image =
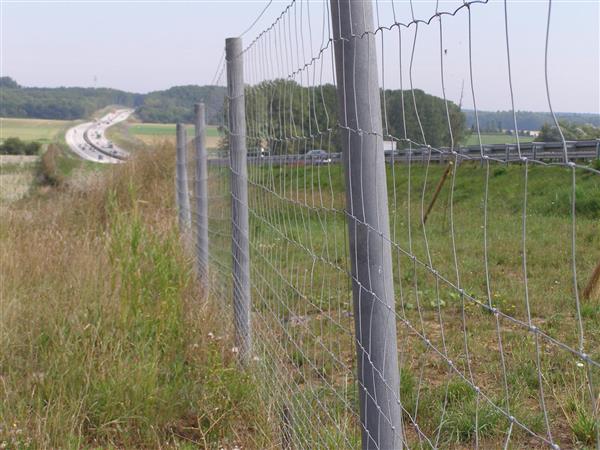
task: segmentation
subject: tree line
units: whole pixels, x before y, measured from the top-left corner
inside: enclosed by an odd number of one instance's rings
[[[156,91],[145,94],[132,93],[108,88],[85,88],[73,87],[43,88],[23,87],[10,77],[0,77],[0,117],[8,117],[71,120],[89,117],[96,111],[110,105],[120,105],[135,108],[137,117],[144,122],[160,123],[191,122],[193,115],[193,104],[203,100],[207,105],[207,123],[214,125],[222,124],[222,109],[226,88],[219,86],[180,86],[161,91]]]
[[[512,111],[478,111],[479,126],[481,132],[502,132],[506,130],[512,130],[515,128],[513,115]],[[516,111],[517,126],[519,130],[527,130],[534,131],[541,130],[542,126],[554,122],[550,112]],[[582,113],[564,113],[560,112],[556,114],[559,119],[577,125],[591,125],[596,127],[600,127],[600,114]],[[475,129],[476,124],[474,110],[464,110],[466,121],[466,127]]]
[[[596,127],[588,124],[580,124],[569,122],[565,120],[559,120],[560,130],[566,140],[589,140],[600,139],[600,127]],[[546,122],[541,128],[540,133],[535,140],[539,142],[560,142],[562,139],[559,131],[557,127]]]
[[[310,87],[304,87],[291,80],[276,80],[264,82],[246,89],[246,116],[250,146],[266,147],[277,153],[302,153],[313,148],[335,151],[340,151],[340,138],[337,126],[338,104],[336,86],[329,84]],[[381,91],[381,98],[384,139],[397,141],[397,148],[408,146],[408,140],[414,143],[436,147],[457,145],[465,139],[465,117],[459,106],[450,101],[446,104],[442,98],[427,94],[421,90],[389,90]]]
[[[117,104],[132,107],[136,107],[141,104],[143,99],[141,94],[134,94],[107,88],[84,88],[72,87],[44,88],[22,87],[9,77],[1,77],[0,82],[0,116],[5,117],[36,118],[44,119],[71,120],[88,117],[94,112],[107,106]]]
[[[0,77],[0,117],[13,117],[70,120],[89,117],[92,113],[109,105],[121,105],[135,108],[137,117],[144,122],[158,123],[193,122],[193,104],[202,101],[206,104],[207,124],[220,125],[226,123],[226,88],[222,86],[177,86],[170,89],[141,94],[106,88],[80,88],[76,87],[42,88],[22,87],[12,77]],[[282,138],[312,136],[310,146],[326,149],[339,149],[339,133],[334,129],[337,122],[337,97],[335,85],[304,87],[291,80],[274,80],[246,87],[247,114],[249,129],[261,133],[261,140],[271,136],[270,148],[274,147],[276,142],[282,143]],[[469,127],[474,127],[474,110],[463,110],[453,102],[447,101],[448,114],[444,100],[418,89],[402,90],[381,90],[382,115],[386,140],[398,140],[400,145],[408,140],[437,147],[463,144]],[[593,139],[599,137],[600,114],[557,113],[566,139]],[[552,119],[548,113],[517,111],[517,118],[519,130],[542,130],[538,140],[547,141],[561,140],[557,129],[551,125]],[[512,111],[478,111],[481,132],[496,132],[514,128]],[[294,139],[294,145],[300,145],[302,140]],[[271,139],[278,136],[278,141]]]

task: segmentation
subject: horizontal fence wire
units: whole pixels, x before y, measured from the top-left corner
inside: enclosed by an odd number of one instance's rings
[[[600,172],[573,153],[577,148],[563,138],[552,145],[523,143],[516,132],[499,152],[483,144],[478,119],[481,54],[473,51],[476,40],[485,38],[474,24],[488,13],[500,24],[492,32],[503,41],[504,53],[485,56],[502,59],[505,72],[498,75],[497,89],[504,89],[518,131],[514,79],[523,68],[512,66],[511,2],[465,1],[430,2],[374,1],[372,22],[365,32],[335,36],[330,2],[293,0],[243,49],[245,94],[250,270],[253,353],[251,369],[259,381],[268,428],[262,431],[283,448],[358,448],[365,440],[376,449],[379,437],[370,435],[360,391],[380,409],[378,429],[393,427],[393,418],[385,412],[390,403],[399,402],[402,412],[401,429],[393,429],[398,448],[600,448],[600,304],[598,299],[580,294],[600,258],[600,215],[594,195],[600,193]],[[371,371],[386,387],[382,396],[369,394],[358,371],[381,349],[362,347],[356,336],[373,332],[358,326],[357,309],[367,297],[374,299],[371,308],[390,307],[386,300],[361,282],[353,268],[365,263],[374,274],[382,268],[350,251],[349,222],[367,230],[367,237],[392,250],[390,297],[396,302],[388,317],[396,323],[397,374]],[[226,103],[221,124],[222,137],[215,148],[209,148],[208,173],[209,292],[231,315],[232,271],[231,176]],[[360,173],[348,171],[350,155],[359,155],[367,147],[342,149],[347,136],[375,137],[385,174],[369,183],[386,192],[389,223],[389,232],[360,218],[366,207],[346,192],[369,191]],[[352,128],[363,111],[340,109],[340,104],[350,105],[363,93],[349,92],[338,81],[359,78],[363,67],[354,67],[350,73],[337,73],[335,52],[355,42],[373,42],[366,65],[376,67],[379,96],[369,104],[370,113],[381,120],[381,132],[371,123]],[[466,77],[464,101],[474,109],[476,151],[463,152],[465,123],[461,112],[463,97],[453,102],[448,94],[448,47],[460,39]],[[540,2],[539,13],[547,17],[546,33],[540,36],[548,58],[553,20],[551,2]],[[435,98],[416,88],[423,69],[438,74]],[[541,69],[549,111],[553,115],[547,62]],[[194,196],[194,152],[187,149],[191,191]],[[358,285],[364,297],[353,305],[353,287]],[[224,84],[223,57],[214,79]]]

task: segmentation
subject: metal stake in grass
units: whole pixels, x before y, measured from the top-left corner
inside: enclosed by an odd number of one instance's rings
[[[197,232],[196,253],[197,263],[200,280],[205,284],[208,280],[208,263],[209,259],[208,246],[208,218],[207,157],[205,141],[205,107],[204,103],[199,103],[195,105],[195,142],[196,156],[195,179],[196,215],[196,234]]]
[[[430,213],[435,203],[444,184],[447,177],[451,171],[453,166],[453,162],[451,160],[446,167],[444,171],[440,180],[437,185],[432,198],[423,218],[423,224],[425,224]]]
[[[251,349],[250,300],[249,220],[248,202],[247,171],[246,130],[242,42],[240,38],[228,38],[226,42],[227,82],[227,98],[229,105],[229,134],[231,182],[232,228],[232,252],[233,298],[236,345],[239,350],[240,361],[244,364],[249,361]]]
[[[191,212],[188,187],[187,168],[187,139],[185,127],[181,123],[177,123],[176,128],[177,143],[176,146],[177,151],[176,156],[176,186],[177,194],[176,198],[177,202],[179,223],[180,229],[182,233],[187,233],[191,226]]]
[[[583,292],[583,298],[587,300],[591,298],[594,292],[600,297],[600,260],[594,270]]]

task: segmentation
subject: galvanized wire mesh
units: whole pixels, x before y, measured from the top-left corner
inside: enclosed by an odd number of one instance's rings
[[[463,39],[462,54],[468,79],[465,103],[478,112],[478,67],[486,61],[472,50],[477,38],[472,27],[479,14],[496,14],[506,53],[492,56],[504,60],[505,71],[492,84],[506,92],[516,131],[518,95],[512,80],[519,75],[511,65],[511,3],[505,1],[499,9],[486,1],[454,2],[374,2],[374,21],[365,32],[342,38],[334,34],[329,3],[294,0],[244,49],[250,263],[254,344],[252,370],[260,381],[273,440],[286,448],[355,448],[362,443],[378,449],[379,437],[364,433],[370,420],[377,420],[379,430],[395,426],[386,407],[399,401],[402,411],[401,428],[394,430],[395,448],[502,448],[600,446],[600,337],[599,300],[579,294],[600,258],[600,219],[592,197],[600,191],[600,172],[574,157],[576,148],[563,138],[556,144],[524,144],[516,132],[501,150],[483,144],[478,120],[474,129],[479,145],[467,152],[462,147],[461,100],[452,102],[447,94],[447,49],[451,40]],[[352,268],[363,263],[374,275],[382,270],[349,251],[348,221],[360,221],[355,211],[365,210],[345,189],[362,178],[360,173],[344,171],[343,133],[376,137],[381,154],[371,156],[385,161],[385,177],[369,181],[378,189],[387,189],[389,216],[389,233],[366,223],[368,238],[391,248],[394,307],[388,317],[396,322],[399,387],[392,381],[382,396],[366,396],[381,409],[375,418],[367,416],[358,392],[367,390],[357,374],[378,349],[362,348],[357,336],[372,333],[360,327],[355,314],[364,304],[353,304],[352,285],[359,281]],[[230,164],[225,146],[208,157],[210,288],[218,298],[232,298]],[[356,66],[351,74],[336,74],[334,51],[354,40],[375,39],[378,51],[368,54],[368,64],[378,68],[380,97],[369,112],[382,115],[382,133],[347,127],[358,110],[339,111],[337,95],[355,96],[336,81],[359,74]],[[438,99],[432,99],[417,89],[417,70],[439,72]],[[540,3],[540,12],[547,15],[546,32],[543,36],[547,60],[552,21],[551,2]],[[371,308],[390,305],[363,284],[360,291],[372,299]],[[547,63],[540,71],[552,115]],[[375,370],[372,376],[387,382],[396,377]]]

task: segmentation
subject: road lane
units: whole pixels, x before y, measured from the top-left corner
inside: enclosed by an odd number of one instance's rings
[[[114,145],[111,141],[107,139],[105,133],[107,128],[119,122],[126,120],[134,111],[130,109],[121,109],[107,114],[103,117],[92,122],[83,123],[69,129],[66,134],[65,138],[70,149],[76,154],[83,159],[100,163],[110,163],[115,164],[124,162],[130,154],[126,151]]]

